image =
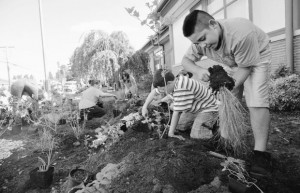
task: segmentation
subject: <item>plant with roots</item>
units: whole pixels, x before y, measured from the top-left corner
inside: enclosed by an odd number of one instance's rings
[[[243,106],[239,100],[229,91],[235,87],[235,82],[233,78],[229,76],[223,67],[219,65],[214,65],[208,69],[210,76],[210,81],[209,86],[215,94],[217,98],[220,102],[218,109],[219,132],[221,144],[225,146],[226,150],[228,147],[233,150],[236,155],[245,153],[248,148],[245,142],[245,138],[246,134],[250,127],[247,120],[248,114],[247,110]]]
[[[236,159],[232,158],[233,157],[228,157],[225,161],[221,163],[221,167],[222,165],[223,167],[222,171],[227,171],[239,181],[247,185],[248,186],[254,185],[260,192],[260,193],[264,193],[263,192],[255,183],[256,183],[256,179],[250,177],[250,176],[246,170],[244,164],[240,162],[237,162]]]

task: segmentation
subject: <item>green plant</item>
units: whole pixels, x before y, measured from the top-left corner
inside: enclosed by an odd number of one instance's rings
[[[300,76],[295,74],[290,75],[285,77],[282,77],[272,80],[270,86],[270,107],[272,110],[279,111],[284,111],[299,110],[300,108]]]
[[[37,144],[37,149],[39,149],[43,152],[45,152],[50,148],[55,148],[57,145],[57,143],[54,137],[51,133],[51,131],[46,128],[43,128],[42,133],[40,135],[39,141],[35,144]]]
[[[152,83],[153,81],[153,75],[151,74],[144,74],[146,75],[142,75],[141,80],[142,81],[138,82],[138,89],[145,92],[150,92],[151,90]]]
[[[47,161],[46,162],[43,158],[39,157],[38,158],[38,159],[41,163],[42,165],[39,166],[39,171],[44,172],[44,171],[48,171],[49,168],[52,164],[54,159],[53,158],[53,152],[54,144],[55,142],[53,138],[49,143],[47,148],[48,152],[46,152]]]
[[[87,118],[87,113],[84,113],[84,117],[83,124],[80,124],[79,122],[80,118],[79,114],[81,113],[77,110],[75,111],[74,111],[70,113],[70,117],[68,119],[69,124],[72,129],[73,132],[77,140],[79,140],[80,137],[83,133],[85,126]]]
[[[143,119],[142,123],[148,123],[149,128],[153,130],[156,130],[158,134],[160,139],[162,138],[169,128],[168,121],[168,117],[169,117],[168,113],[164,113],[154,110],[153,111],[150,115],[150,117],[147,117],[144,121]]]
[[[289,66],[288,68],[288,66],[284,64],[280,64],[274,71],[271,75],[272,80],[273,79],[276,79],[281,77],[285,77],[291,75],[291,71]]]

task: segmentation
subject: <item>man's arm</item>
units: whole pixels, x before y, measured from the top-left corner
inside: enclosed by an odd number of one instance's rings
[[[171,137],[177,138],[181,140],[185,140],[184,139],[183,137],[179,135],[175,135],[174,133],[176,128],[178,124],[180,113],[179,111],[174,111],[172,117],[171,124],[169,129],[168,136]]]
[[[100,91],[99,94],[100,92],[99,96],[102,97],[113,97],[117,98],[117,96],[113,94],[109,93],[106,93],[100,90],[98,91]]]
[[[239,87],[239,86],[243,85],[243,84],[246,80],[250,74],[252,69],[251,67],[238,67],[238,70],[234,73],[233,77],[235,80],[235,88]]]
[[[184,56],[182,60],[182,64],[185,70],[189,72],[191,72],[196,75],[196,77],[200,80],[207,82],[209,79],[209,74],[208,70],[196,65],[195,62],[188,58],[189,57]]]

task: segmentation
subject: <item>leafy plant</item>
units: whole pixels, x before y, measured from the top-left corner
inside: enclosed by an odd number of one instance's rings
[[[142,121],[144,123],[148,123],[149,128],[153,130],[156,130],[158,134],[160,139],[162,138],[169,128],[168,121],[168,113],[164,113],[154,110],[153,111],[149,117]]]
[[[271,81],[270,88],[270,108],[276,111],[288,111],[300,109],[300,76],[295,74],[293,74],[286,77],[281,77]]]
[[[111,125],[108,122],[107,124],[100,127],[95,130],[96,134],[96,139],[94,139],[89,147],[93,148],[97,148],[102,145],[106,148],[107,148],[114,143],[119,140],[119,137],[125,133],[119,128],[124,124],[122,123],[118,123]],[[87,142],[85,142],[86,144],[87,146]]]
[[[80,118],[80,112],[77,110],[71,113],[69,118],[68,119],[69,124],[72,129],[73,132],[77,140],[79,140],[80,137],[83,133],[85,126],[87,118],[87,113],[84,113],[84,118],[82,126],[79,122]]]
[[[138,121],[142,120],[143,117],[141,116],[139,112],[135,112],[137,113],[131,113],[128,115],[122,118],[121,120],[125,122],[127,128],[128,128],[133,125],[136,121]]]
[[[288,66],[284,64],[280,64],[271,75],[272,80],[273,79],[276,79],[282,77],[290,76],[291,74],[290,66],[289,68]]]
[[[39,171],[43,172],[48,171],[49,168],[52,164],[54,159],[53,158],[53,154],[54,142],[55,144],[54,139],[52,139],[49,144],[48,149],[47,147],[48,151],[49,152],[46,152],[47,161],[46,162],[43,158],[39,157],[38,156],[38,160],[42,163],[41,164],[39,167]]]

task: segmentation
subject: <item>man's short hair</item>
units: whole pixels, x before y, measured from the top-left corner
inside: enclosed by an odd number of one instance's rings
[[[100,80],[98,80],[92,79],[87,82],[92,86],[100,84]]]
[[[165,82],[167,83],[168,81],[172,81],[176,78],[175,77],[172,72],[168,71],[164,71],[161,69],[160,69],[156,71],[153,78],[153,87],[156,88],[159,86],[162,87],[166,86]]]
[[[92,86],[94,85],[94,79],[93,81],[92,79],[87,82]]]
[[[183,33],[185,37],[189,37],[190,36],[194,33],[196,24],[202,24],[203,28],[207,28],[209,25],[209,20],[214,19],[211,15],[204,11],[198,10],[194,10],[186,16],[183,25]]]

